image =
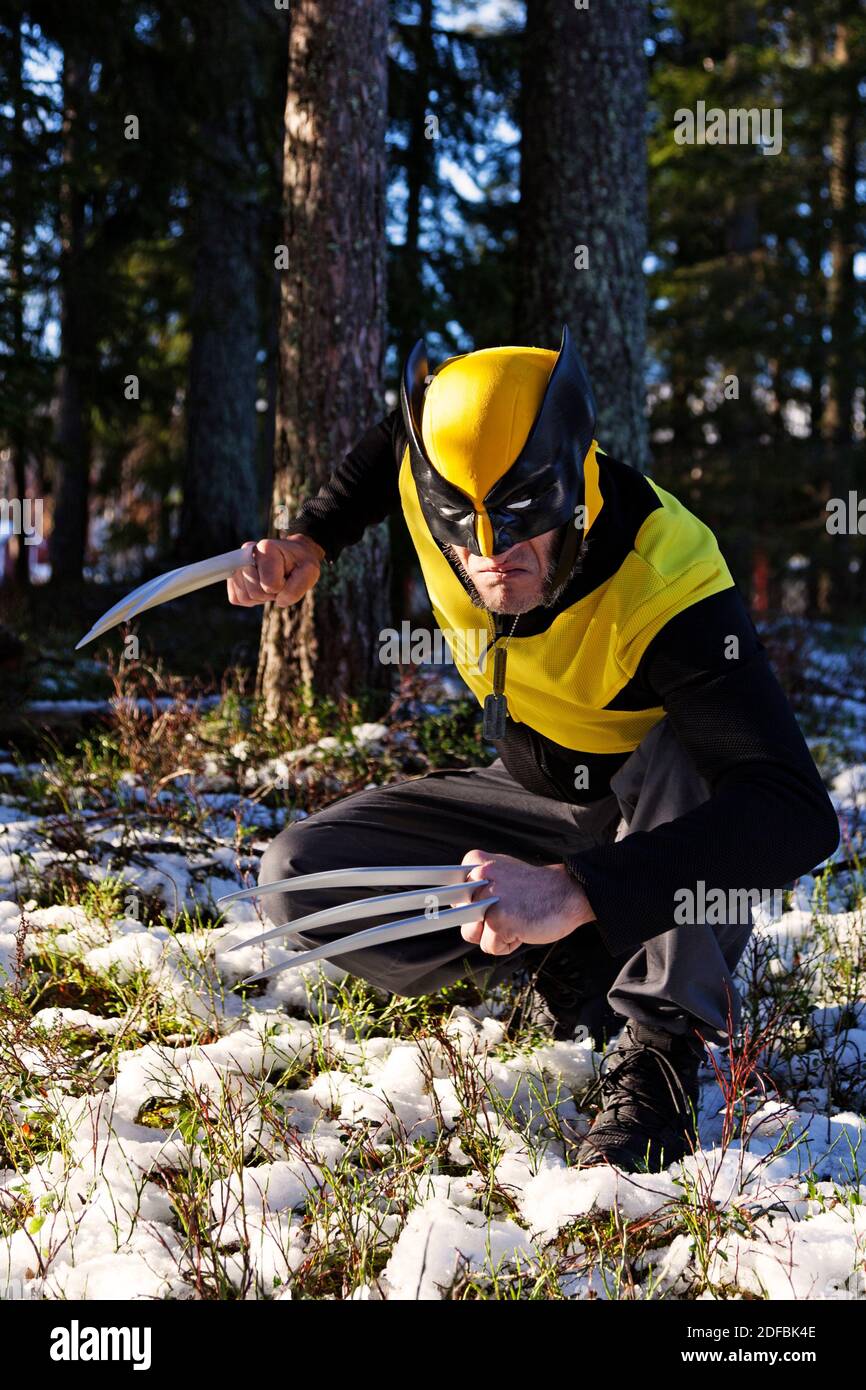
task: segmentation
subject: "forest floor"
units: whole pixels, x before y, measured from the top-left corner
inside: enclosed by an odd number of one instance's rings
[[[0,754],[0,1076],[0,1295],[43,1298],[634,1299],[687,1298],[866,1298],[866,892],[861,857],[866,810],[866,679],[860,643],[840,648],[829,629],[783,634],[776,658],[842,818],[843,841],[831,864],[787,890],[780,917],[761,917],[740,969],[744,1027],[731,1050],[709,1049],[702,1077],[699,1150],[663,1173],[637,1176],[568,1166],[573,1146],[593,1118],[584,1101],[601,1061],[588,1042],[553,1042],[537,1028],[521,1026],[516,986],[482,997],[465,984],[416,1001],[383,996],[330,964],[287,969],[265,984],[242,987],[245,975],[293,954],[283,943],[232,951],[263,928],[257,905],[243,901],[220,914],[215,899],[255,879],[260,855],[278,828],[351,790],[436,767],[487,761],[473,710],[408,681],[380,722],[356,707],[299,710],[290,733],[269,734],[236,682],[199,700],[188,684],[137,662],[113,673],[83,660],[60,683],[54,675],[24,713],[32,721],[84,718],[84,734],[60,727]]]

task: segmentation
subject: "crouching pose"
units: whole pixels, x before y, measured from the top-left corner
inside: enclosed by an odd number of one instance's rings
[[[408,356],[398,410],[372,428],[292,521],[288,539],[260,541],[251,564],[228,580],[234,603],[297,602],[341,551],[393,511],[402,510],[439,625],[451,638],[456,666],[483,706],[485,735],[499,755],[489,766],[441,771],[352,795],[280,833],[263,858],[261,883],[346,866],[467,864],[499,901],[465,926],[341,955],[340,964],[384,990],[406,995],[430,992],[469,974],[488,985],[517,970],[528,970],[561,1038],[583,1025],[598,1043],[621,1032],[603,1076],[601,1108],[577,1155],[578,1163],[657,1168],[680,1159],[693,1142],[698,1070],[705,1040],[723,1042],[739,1007],[732,976],[752,929],[751,903],[818,865],[838,844],[838,824],[829,799],[712,533],[671,495],[601,449],[595,438],[594,398],[582,362],[566,329],[559,352],[515,346],[477,351],[447,360],[431,377],[422,343]],[[358,892],[329,888],[264,898],[275,924],[346,901]],[[457,639],[486,626],[487,652]]]

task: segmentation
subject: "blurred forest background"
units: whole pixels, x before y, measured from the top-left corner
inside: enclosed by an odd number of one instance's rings
[[[141,578],[268,533],[275,505],[297,506],[367,426],[395,405],[399,362],[421,332],[434,356],[511,341],[557,347],[563,321],[578,337],[601,405],[601,446],[652,475],[713,526],[757,618],[783,613],[843,622],[861,618],[866,537],[828,534],[826,502],[866,487],[864,452],[866,14],[856,0],[816,0],[807,7],[757,0],[599,3],[582,12],[562,0],[295,0],[171,0],[1,3],[0,266],[5,284],[0,313],[0,497],[44,500],[43,543],[23,545],[5,507],[0,598],[7,663],[27,644],[69,646],[94,617]],[[260,615],[228,609],[222,590],[147,616],[147,639],[189,671],[247,663],[273,707],[298,674],[333,692],[357,679],[375,684],[373,638],[383,625],[423,610],[401,526],[395,522],[348,553],[301,612],[268,615],[259,647]],[[697,105],[781,110],[785,143],[778,155],[747,144],[677,144],[674,113]]]

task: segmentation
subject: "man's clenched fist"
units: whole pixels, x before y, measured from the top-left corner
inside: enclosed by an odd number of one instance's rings
[[[325,552],[318,544],[305,535],[295,534],[284,540],[265,539],[256,543],[246,542],[244,548],[249,550],[250,562],[230,576],[227,582],[228,599],[231,603],[242,606],[254,606],[274,601],[279,607],[287,607],[299,601],[317,582]]]
[[[540,945],[555,942],[595,917],[584,891],[563,865],[533,866],[509,855],[470,850],[461,862],[472,866],[467,880],[486,879],[490,886],[476,890],[475,896],[497,895],[501,900],[488,909],[483,919],[463,925],[461,931],[464,939],[492,955],[507,955],[521,944]]]

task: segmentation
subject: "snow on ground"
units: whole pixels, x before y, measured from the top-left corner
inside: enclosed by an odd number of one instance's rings
[[[286,969],[245,1002],[233,988],[251,970],[292,959],[285,942],[232,951],[262,930],[256,907],[244,901],[183,931],[141,922],[134,910],[106,918],[78,906],[33,907],[24,886],[65,859],[93,881],[120,874],[134,892],[160,897],[168,910],[206,908],[254,873],[257,854],[234,850],[236,815],[266,839],[281,823],[280,815],[242,797],[210,794],[207,847],[199,836],[164,850],[144,823],[134,864],[117,865],[117,849],[131,844],[128,822],[82,811],[90,849],[61,852],[46,839],[44,823],[10,797],[0,800],[0,966],[13,977],[17,959],[58,963],[92,983],[95,1003],[38,1007],[27,1031],[5,1017],[0,1032],[6,1122],[17,1133],[50,1135],[21,1162],[0,1169],[0,1294],[17,1280],[33,1295],[53,1298],[290,1297],[294,1282],[339,1265],[343,1273],[320,1297],[438,1299],[476,1280],[494,1297],[499,1280],[542,1281],[566,1298],[616,1297],[624,1229],[653,1233],[630,1262],[639,1297],[693,1296],[696,1289],[779,1298],[863,1298],[866,1261],[866,1161],[861,1078],[866,1057],[866,1003],[839,1004],[831,991],[832,954],[862,946],[863,918],[840,879],[821,909],[816,933],[813,880],[803,880],[780,918],[761,917],[756,929],[770,980],[812,970],[812,1009],[801,1045],[786,1052],[791,1096],[756,1094],[726,1134],[723,1055],[704,1066],[698,1153],[665,1172],[640,1176],[569,1167],[565,1139],[579,1137],[590,1121],[577,1104],[601,1061],[586,1041],[507,1044],[495,1001],[453,1009],[438,1031],[380,1034],[336,1005],[343,973],[334,965]],[[853,816],[866,802],[864,767],[851,767],[835,779],[834,794],[841,813]],[[362,726],[372,746],[385,726]],[[829,1099],[842,1093],[855,1099],[850,1110]],[[100,990],[113,1006],[100,1013]]]

